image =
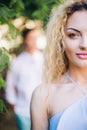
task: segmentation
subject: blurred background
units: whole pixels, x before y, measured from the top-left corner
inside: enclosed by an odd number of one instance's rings
[[[17,130],[16,125],[16,121],[12,110],[9,105],[6,101],[4,95],[4,88],[6,84],[6,74],[11,61],[13,59],[19,54],[23,51],[23,47],[22,40],[21,32],[26,28],[31,29],[35,27],[40,27],[42,30],[42,35],[38,42],[38,47],[42,52],[46,46],[46,42],[45,31],[48,20],[49,19],[51,10],[53,9],[62,2],[64,2],[64,0],[24,0],[0,0],[0,130]]]

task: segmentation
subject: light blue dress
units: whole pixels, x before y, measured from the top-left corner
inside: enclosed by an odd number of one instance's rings
[[[87,130],[87,95],[83,97],[68,107],[64,110],[56,114],[49,119],[49,130]]]

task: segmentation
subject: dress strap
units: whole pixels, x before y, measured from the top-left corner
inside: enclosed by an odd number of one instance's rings
[[[87,93],[84,89],[83,91],[82,87],[73,79],[72,78],[67,72],[65,75],[67,78],[67,79],[71,81],[75,86],[76,87],[85,95],[87,94]]]

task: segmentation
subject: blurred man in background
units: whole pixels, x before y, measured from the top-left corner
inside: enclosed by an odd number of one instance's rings
[[[30,112],[30,104],[32,93],[37,86],[42,82],[43,65],[44,57],[43,59],[43,55],[37,48],[37,44],[38,38],[39,38],[41,34],[40,35],[40,30],[36,28],[32,29],[28,29],[24,30],[22,34],[23,36],[23,42],[25,45],[25,51],[20,54],[11,64],[10,68],[7,74],[7,78],[6,93],[6,98],[8,102],[12,107],[14,111],[17,121],[18,126],[18,130],[30,130],[31,125]]]

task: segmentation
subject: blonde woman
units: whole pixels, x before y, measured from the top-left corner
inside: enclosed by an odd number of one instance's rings
[[[31,105],[32,126],[32,130],[83,130],[87,130],[87,0],[69,0],[64,2],[64,4],[57,7],[55,11],[52,14],[47,27],[47,44],[45,60],[45,66],[46,64],[45,73],[46,83],[43,84],[36,89],[33,94]]]

